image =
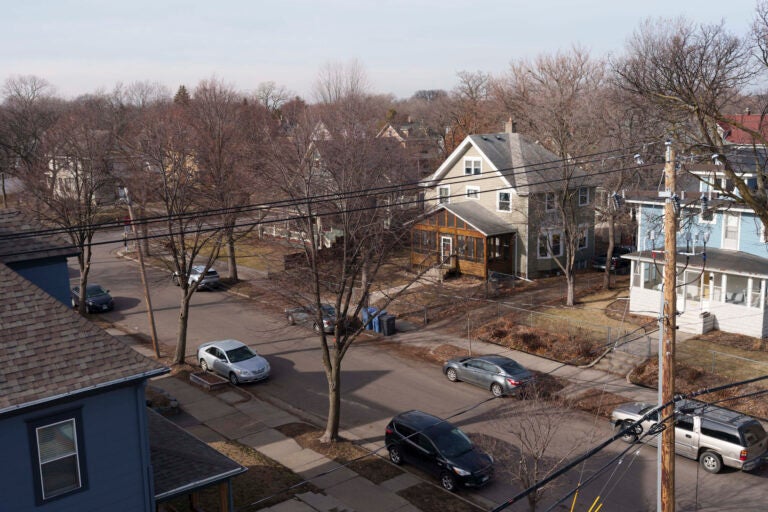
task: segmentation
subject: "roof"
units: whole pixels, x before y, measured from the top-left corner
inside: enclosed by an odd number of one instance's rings
[[[562,159],[536,142],[530,140],[518,133],[501,132],[497,133],[470,135],[462,142],[431,177],[429,181],[440,180],[466,152],[470,145],[474,146],[486,159],[491,166],[491,170],[498,172],[510,187],[517,189],[518,193],[522,194],[552,191],[552,184],[563,180]],[[581,168],[577,167],[572,170],[570,179],[575,180],[571,188],[582,186],[593,186],[597,184]]]
[[[723,122],[718,123],[723,132],[722,136],[725,141],[732,144],[745,145],[753,145],[751,144],[763,145],[763,141],[754,137],[748,132],[729,123]],[[731,121],[755,132],[761,133],[763,137],[768,138],[768,118],[758,114],[746,114],[729,116]]]
[[[0,414],[119,383],[152,377],[169,371],[165,366],[141,355],[78,314],[31,283],[0,262],[0,386]]]
[[[478,203],[473,201],[467,201],[459,203],[446,203],[438,205],[435,210],[426,215],[429,215],[440,209],[445,209],[470,225],[485,236],[491,236],[509,233],[517,231],[515,227]]]
[[[31,233],[38,233],[45,228],[18,210],[8,209],[0,209],[0,261],[5,264],[59,256],[65,257],[77,255],[80,250],[62,237],[54,234],[35,235]]]
[[[677,266],[685,265],[687,260],[687,270],[703,269],[705,265],[707,270],[713,271],[726,272],[730,274],[740,274],[746,276],[759,277],[764,278],[768,277],[768,259],[745,252],[713,248],[706,248],[706,262],[700,254],[688,258],[684,255],[677,254]],[[649,251],[642,251],[620,256],[623,258],[646,261],[654,261],[663,264],[663,253],[653,253]]]
[[[187,493],[193,490],[228,479],[247,470],[246,468],[224,455],[151,409],[147,409],[151,463],[153,468],[155,497],[158,500],[166,500],[178,495]]]
[[[202,345],[209,346],[215,346],[220,349],[225,351],[238,348],[246,345],[242,342],[234,339],[223,339],[225,340],[220,340],[208,342]]]
[[[398,414],[395,418],[418,430],[422,430],[443,423],[450,425],[447,421],[425,412],[417,410],[411,410]]]

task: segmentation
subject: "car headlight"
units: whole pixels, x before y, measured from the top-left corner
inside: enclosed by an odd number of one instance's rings
[[[452,468],[455,473],[460,476],[468,476],[472,473],[461,468],[455,466]]]

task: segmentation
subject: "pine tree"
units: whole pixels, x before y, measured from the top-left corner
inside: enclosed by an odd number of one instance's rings
[[[174,97],[174,103],[183,105],[187,105],[190,103],[191,99],[186,87],[184,85],[180,85]]]

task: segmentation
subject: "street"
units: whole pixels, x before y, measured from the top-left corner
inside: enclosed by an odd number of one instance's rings
[[[366,442],[381,448],[385,424],[395,413],[418,408],[442,417],[454,416],[452,422],[491,445],[503,446],[515,440],[511,432],[531,415],[560,426],[546,453],[547,457],[572,459],[613,434],[609,421],[578,411],[559,409],[529,401],[508,398],[487,401],[489,392],[466,384],[448,382],[438,365],[415,359],[406,359],[395,351],[383,350],[373,340],[351,348],[344,359],[342,414],[342,427]],[[192,364],[196,347],[202,342],[231,337],[245,342],[269,360],[273,375],[265,382],[242,387],[265,400],[288,404],[322,427],[327,407],[327,387],[316,336],[304,326],[287,326],[284,317],[259,310],[258,303],[219,290],[195,293],[191,304],[187,350],[188,361]],[[725,510],[760,511],[768,509],[768,468],[752,474],[726,470],[716,476],[702,471],[696,462],[678,457],[676,461],[677,510]],[[640,445],[618,465],[614,464],[599,478],[581,491],[576,510],[587,510],[597,495],[605,500],[602,510],[643,511],[656,509],[656,449]],[[95,246],[89,282],[109,289],[115,300],[115,310],[100,317],[130,332],[150,332],[137,263],[117,257],[122,242]],[[153,267],[147,269],[159,341],[167,354],[174,346],[178,319],[179,289],[171,283],[170,273]],[[544,510],[580,480],[584,481],[628,445],[617,441],[583,465],[577,466],[548,489],[539,510]],[[517,461],[490,450],[496,459],[497,477],[489,486],[466,494],[486,506],[497,506],[523,489],[504,468],[513,466]],[[98,240],[121,240],[120,232],[97,234]],[[77,278],[76,261],[70,261],[70,277]],[[507,510],[527,510],[527,504],[514,504]],[[570,498],[554,510],[570,510]]]

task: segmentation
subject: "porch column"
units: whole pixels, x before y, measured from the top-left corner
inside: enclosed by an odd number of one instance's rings
[[[760,293],[759,304],[760,310],[764,310],[765,308],[765,292],[766,280],[761,278],[760,283]]]
[[[748,278],[747,283],[747,289],[746,296],[747,294],[746,303],[747,307],[751,307],[752,305],[752,298],[753,282],[753,278]]]
[[[726,297],[727,279],[727,275],[724,273],[720,275],[722,276],[721,283],[721,297],[720,301],[724,303],[726,302]]]

